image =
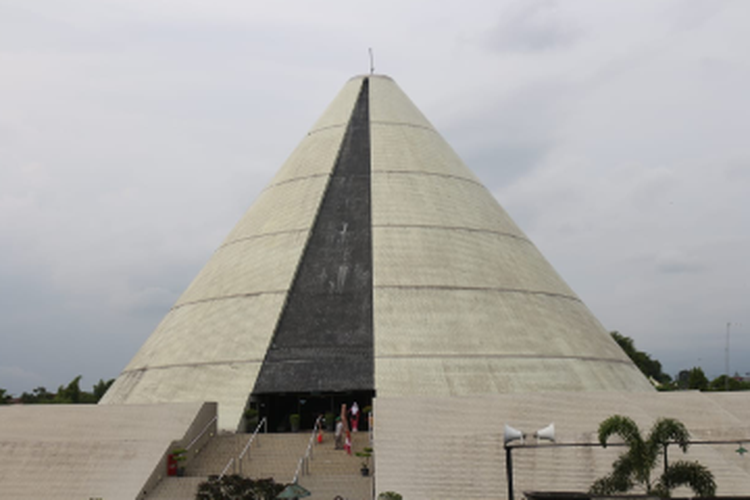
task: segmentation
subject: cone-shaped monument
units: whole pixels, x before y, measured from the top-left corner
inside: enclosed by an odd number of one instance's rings
[[[653,389],[592,314],[390,77],[369,75],[350,80],[108,391],[104,404],[192,401],[218,401],[221,429],[236,429],[250,400],[276,423],[283,424],[287,413],[303,412],[303,419],[356,399],[363,405],[372,396],[463,395],[552,391],[649,391]]]

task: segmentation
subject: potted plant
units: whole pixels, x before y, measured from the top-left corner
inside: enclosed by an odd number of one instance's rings
[[[328,432],[332,432],[334,431],[335,421],[335,417],[334,413],[330,412],[326,412],[324,417],[325,421],[325,428]]]
[[[183,448],[180,448],[172,450],[171,454],[173,458],[177,464],[177,476],[182,478],[185,474],[185,468],[184,464],[187,459],[187,450]]]
[[[298,432],[300,429],[300,415],[298,414],[291,414],[289,418],[291,430],[293,432]]]
[[[356,456],[357,456],[363,459],[361,463],[361,472],[362,476],[369,476],[370,472],[369,467],[369,460],[372,455],[373,449],[369,447],[365,447],[361,452],[356,452]]]
[[[249,408],[244,411],[245,425],[246,432],[250,433],[254,432],[259,422],[259,411],[254,408]]]

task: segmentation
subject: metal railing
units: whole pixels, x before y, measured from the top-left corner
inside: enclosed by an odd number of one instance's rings
[[[201,431],[185,448],[186,451],[190,451],[190,450],[206,433],[210,429],[213,424],[217,422],[217,416],[214,416],[204,427]],[[200,447],[195,451],[196,455],[200,450]]]
[[[248,441],[239,455],[238,454],[237,463],[240,476],[242,473],[242,462],[245,456],[248,452],[252,444],[255,440],[262,426],[264,433],[267,433],[267,422],[266,417],[263,417],[258,424],[255,429]],[[259,439],[256,441],[259,447],[260,445],[260,441]]]
[[[218,481],[221,481],[222,479],[226,474],[229,469],[233,464],[235,462],[235,458],[233,456],[228,462],[223,469],[221,473],[218,477]]]
[[[512,451],[521,451],[535,449],[578,448],[598,448],[605,449],[600,442],[588,442],[586,443],[565,443],[543,444],[525,444],[515,445],[505,444],[504,448],[506,453],[506,478],[508,494],[507,499],[514,500],[514,487],[512,457]],[[742,448],[742,443],[750,442],[750,438],[739,438],[741,439],[709,440],[698,440],[688,441],[689,446],[712,445],[740,445]],[[676,441],[669,441],[663,444],[663,457],[664,463],[663,465],[665,472],[668,467],[668,446],[678,444]],[[623,447],[628,447],[628,443],[618,442],[607,443],[606,448]]]
[[[306,451],[300,459],[297,466],[292,482],[296,484],[301,473],[303,475],[309,475],[309,462],[313,457],[313,445],[323,417],[319,416],[316,420],[310,437]]]

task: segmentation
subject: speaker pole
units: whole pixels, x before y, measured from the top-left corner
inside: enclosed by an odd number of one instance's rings
[[[506,478],[508,489],[508,500],[514,500],[513,491],[513,477],[512,454],[512,447],[505,445],[506,457]]]

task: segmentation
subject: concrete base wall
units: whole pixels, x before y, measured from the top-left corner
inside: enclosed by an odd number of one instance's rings
[[[554,421],[558,443],[595,443],[599,423],[611,415],[620,414],[631,417],[646,435],[656,419],[662,417],[676,418],[686,425],[694,440],[733,440],[727,445],[693,445],[685,455],[676,446],[669,449],[669,460],[698,460],[713,472],[718,486],[717,495],[746,494],[750,487],[750,459],[735,452],[743,440],[747,449],[750,441],[750,395],[746,393],[703,393],[693,392],[657,393],[575,392],[439,398],[376,398],[375,403],[375,448],[376,492],[395,491],[407,498],[507,499],[506,464],[503,443],[504,423],[529,434],[528,444],[537,444],[531,435]],[[521,446],[512,451],[515,498],[522,498],[522,491],[587,491],[594,480],[610,472],[612,463],[623,449],[616,447],[567,448],[563,447],[525,448]],[[675,491],[673,496],[690,496],[690,491],[684,488]],[[662,472],[658,467],[654,476]]]
[[[216,414],[216,403],[191,403],[185,404],[133,405],[24,405],[0,407],[0,497],[17,500],[53,498],[77,500],[95,498],[110,500],[142,498],[166,473],[166,455],[176,447],[186,447],[203,430]]]

